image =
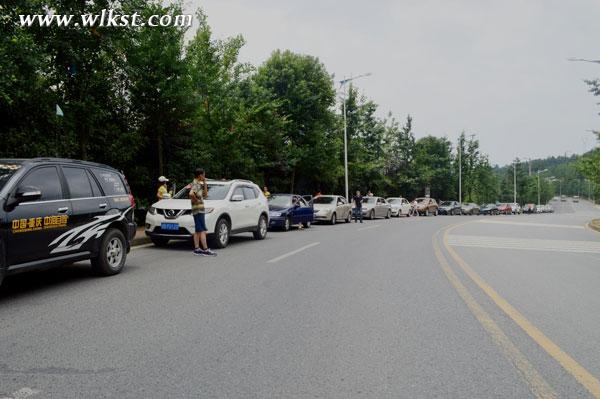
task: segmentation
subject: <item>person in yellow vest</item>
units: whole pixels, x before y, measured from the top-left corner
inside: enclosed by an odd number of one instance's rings
[[[272,195],[271,194],[268,190],[267,186],[264,186],[263,189],[263,193],[267,199],[268,198]]]
[[[158,179],[159,185],[156,196],[158,201],[165,199],[171,198],[171,196],[167,188],[167,183],[170,181],[164,176],[160,176]]]

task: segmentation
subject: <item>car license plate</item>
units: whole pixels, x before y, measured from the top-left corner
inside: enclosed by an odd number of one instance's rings
[[[161,223],[161,229],[164,230],[172,230],[170,231],[176,230],[174,231],[179,230],[179,224],[177,223]]]

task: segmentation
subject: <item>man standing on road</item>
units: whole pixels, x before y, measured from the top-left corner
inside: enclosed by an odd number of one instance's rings
[[[360,218],[360,223],[364,223],[363,222],[362,208],[363,198],[360,192],[360,191],[356,191],[356,195],[353,197],[354,207],[354,222],[357,223],[357,219]]]
[[[207,245],[206,234],[207,230],[205,220],[204,198],[206,198],[208,194],[208,190],[204,170],[199,168],[195,172],[195,177],[191,185],[189,195],[192,206],[192,213],[195,225],[195,233],[193,237],[194,243],[194,254],[202,256],[216,256],[216,253],[209,249]]]

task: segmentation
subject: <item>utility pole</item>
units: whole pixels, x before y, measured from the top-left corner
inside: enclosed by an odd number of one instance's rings
[[[516,204],[517,202],[517,198],[516,179],[516,162],[513,162],[513,186],[514,198],[514,202],[512,203]]]
[[[371,76],[371,73],[368,73],[354,77],[345,78],[339,82],[340,84],[340,90],[344,89],[343,94],[343,111],[344,133],[344,159],[345,181],[345,193],[347,201],[350,202],[349,189],[348,166],[348,149],[347,126],[346,98],[346,93],[345,88],[347,83],[360,78],[365,77]]]
[[[462,138],[462,134],[459,140],[458,152],[459,172],[459,196],[458,200],[459,204],[462,204],[462,162],[461,158]]]

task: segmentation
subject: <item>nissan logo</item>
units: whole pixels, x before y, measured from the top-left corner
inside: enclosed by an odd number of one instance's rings
[[[169,209],[165,211],[165,215],[169,218],[173,218],[177,215],[176,214],[175,210],[171,209]]]

